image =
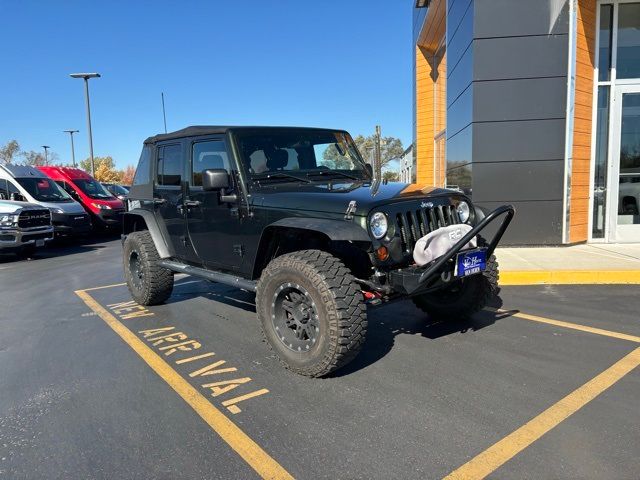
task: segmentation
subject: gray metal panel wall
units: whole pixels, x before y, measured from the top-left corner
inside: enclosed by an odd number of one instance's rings
[[[449,185],[456,185],[466,190],[471,188],[471,173],[472,149],[473,91],[472,87],[474,54],[473,45],[473,21],[475,0],[448,0],[447,21],[447,135],[447,181]]]
[[[506,244],[560,244],[562,240],[562,210],[564,167],[568,44],[568,5],[566,0],[535,1],[529,0],[474,0],[469,10],[473,13],[472,32],[467,28],[459,28],[448,43],[457,57],[461,51],[458,67],[450,74],[449,81],[453,80],[452,97],[448,98],[447,151],[449,166],[455,166],[471,152],[473,199],[479,205],[490,207],[512,202],[518,209],[518,214],[504,240]],[[467,0],[450,0],[450,10],[463,11]],[[471,72],[460,68],[468,51],[472,61]],[[468,24],[471,20],[454,11],[461,27]],[[464,41],[459,34],[467,35],[468,45],[463,51]],[[460,176],[451,171],[453,179]]]

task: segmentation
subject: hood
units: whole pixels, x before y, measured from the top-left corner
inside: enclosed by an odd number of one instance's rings
[[[6,214],[15,213],[21,210],[30,209],[42,209],[41,205],[25,202],[4,200],[0,200],[0,213]]]
[[[351,201],[356,201],[355,215],[365,216],[374,208],[391,203],[406,202],[415,202],[439,196],[449,196],[464,197],[462,193],[452,190],[422,186],[416,184],[396,183],[382,184],[376,189],[371,187],[370,183],[339,181],[341,182],[302,184],[292,183],[267,185],[253,189],[254,205],[271,208],[280,208],[290,210],[300,210],[339,214],[344,214]]]
[[[81,204],[75,201],[71,202],[59,202],[61,203],[53,202],[39,202],[37,203],[43,207],[51,209],[60,209],[66,214],[78,214],[85,213],[85,211]]]

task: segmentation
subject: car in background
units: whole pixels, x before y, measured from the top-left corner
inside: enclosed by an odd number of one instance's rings
[[[52,179],[84,207],[85,211],[91,215],[93,227],[97,229],[114,228],[119,228],[121,224],[121,217],[125,210],[123,202],[115,197],[88,173],[78,168],[51,166],[39,166],[38,169]]]
[[[44,247],[47,242],[53,239],[54,230],[51,221],[51,211],[39,205],[18,201],[0,200],[0,253],[16,253],[20,255],[32,256],[38,247]]]
[[[80,235],[88,233],[91,229],[91,219],[82,206],[67,193],[53,180],[40,171],[30,166],[6,164],[0,166],[0,199],[26,202],[39,205],[50,210],[55,234],[58,236],[63,235]]]
[[[129,188],[125,186],[119,184],[102,182],[102,185],[113,195],[117,198],[122,201],[125,206],[125,209],[127,209],[129,190]]]

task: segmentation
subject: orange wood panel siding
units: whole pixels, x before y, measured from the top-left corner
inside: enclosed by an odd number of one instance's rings
[[[576,74],[574,110],[574,122],[571,182],[569,243],[582,242],[588,240],[588,224],[590,188],[590,167],[592,124],[592,106],[594,90],[595,46],[596,24],[596,0],[578,0],[577,5]]]
[[[416,95],[416,143],[415,147],[416,161],[416,181],[420,184],[434,185],[437,179],[434,178],[435,158],[434,137],[436,133],[436,103],[441,104],[435,100],[436,91],[435,83],[440,71],[439,67],[446,68],[446,62],[443,58],[437,65],[434,57],[437,49],[445,35],[446,29],[446,0],[433,0],[430,5],[421,33],[418,39],[415,51],[416,59],[415,81]],[[440,82],[446,85],[446,72]],[[438,123],[445,122],[444,117],[440,114]]]
[[[416,183],[432,185],[434,180],[433,176],[434,170],[434,113],[433,109],[434,105],[434,84],[430,76],[431,67],[427,58],[428,52],[425,52],[421,47],[417,46],[416,51],[416,159]]]

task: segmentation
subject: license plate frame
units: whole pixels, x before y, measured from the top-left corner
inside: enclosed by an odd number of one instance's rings
[[[36,247],[44,247],[45,243],[45,240],[43,239],[37,239],[35,242]]]
[[[462,278],[481,273],[486,270],[487,258],[487,248],[476,248],[476,249],[464,251],[457,254],[456,259],[454,275]]]

